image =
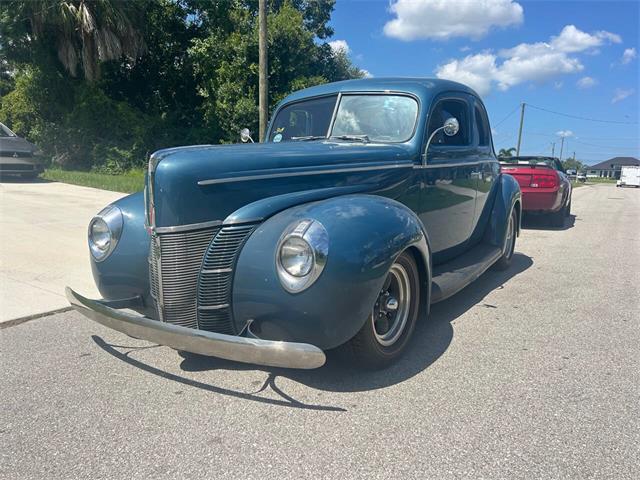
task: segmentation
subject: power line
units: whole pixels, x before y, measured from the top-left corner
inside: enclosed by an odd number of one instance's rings
[[[493,126],[496,128],[503,123],[520,108],[520,105],[519,105],[513,110],[499,122]]]
[[[527,103],[526,105],[530,106],[532,108],[554,114],[566,117],[571,118],[588,121],[613,124],[636,125],[639,123],[637,122],[629,122],[609,120],[597,119],[593,118],[585,117],[559,112],[544,108],[532,105]]]
[[[581,144],[588,146],[601,148],[605,148],[615,150],[630,150],[639,151],[640,147],[625,147],[613,146],[601,145],[584,142],[577,140],[572,140],[576,143]]]

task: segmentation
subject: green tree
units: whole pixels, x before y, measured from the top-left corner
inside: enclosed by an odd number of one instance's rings
[[[498,156],[501,157],[512,157],[513,155],[513,153],[515,153],[517,149],[514,147],[510,147],[512,148],[504,149],[504,148],[499,150]]]
[[[238,130],[245,126],[256,129],[258,117],[258,47],[257,0],[21,0],[0,0],[0,120],[35,142],[56,162],[64,166],[116,172],[143,165],[151,152],[160,148],[189,144],[237,141]],[[271,107],[291,91],[326,82],[360,77],[364,72],[353,66],[346,52],[334,52],[326,41],[333,33],[328,23],[334,6],[334,0],[269,0],[269,80]]]
[[[577,172],[585,170],[585,166],[581,161],[573,159],[574,158],[568,158],[564,160],[563,159],[562,164],[564,169],[567,170],[574,170]]]
[[[11,40],[2,42],[2,50],[8,50],[9,54],[25,61],[31,57],[38,61],[38,57],[55,54],[64,70],[75,78],[81,70],[87,80],[94,81],[100,77],[100,62],[125,58],[133,64],[144,50],[144,41],[137,24],[141,12],[148,5],[148,0],[130,0],[126,1],[110,0],[2,0],[1,5],[2,28],[7,28],[7,36]]]
[[[199,93],[203,99],[202,110],[207,122],[217,134],[217,141],[236,141],[239,129],[246,127],[257,132],[258,110],[258,32],[256,2],[249,2],[244,8],[231,8],[221,27],[211,30],[206,37],[195,40],[190,51],[199,81]],[[288,94],[299,89],[331,81],[362,77],[364,73],[353,66],[344,52],[336,54],[327,43],[321,43],[316,40],[333,32],[325,25],[333,8],[333,1],[313,2],[285,1],[270,1],[268,17],[269,79],[269,97],[271,109]],[[306,9],[308,4],[313,4],[316,8]]]

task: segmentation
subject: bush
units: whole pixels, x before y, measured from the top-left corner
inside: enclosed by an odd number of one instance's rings
[[[105,173],[119,173],[143,166],[150,151],[154,149],[154,128],[157,122],[124,102],[111,99],[97,86],[81,82],[73,83],[64,91],[49,77],[47,81],[37,70],[18,73],[15,89],[3,98],[0,105],[0,118],[19,134],[24,136],[38,145],[54,165],[85,170],[93,169]]]

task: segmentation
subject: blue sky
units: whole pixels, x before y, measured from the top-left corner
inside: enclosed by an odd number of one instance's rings
[[[621,122],[626,124],[604,123],[565,117],[531,107],[526,108],[523,140],[521,154],[551,154],[551,142],[556,142],[555,155],[559,155],[561,135],[565,137],[563,158],[576,152],[576,158],[590,164],[616,156],[640,156],[638,116],[639,107],[640,1],[560,1],[471,0],[455,5],[456,1],[432,0],[338,0],[331,21],[335,33],[331,40],[337,48],[346,48],[354,63],[374,76],[412,76],[449,78],[467,83],[480,93],[489,111],[496,149],[516,146],[520,103],[581,117]]]

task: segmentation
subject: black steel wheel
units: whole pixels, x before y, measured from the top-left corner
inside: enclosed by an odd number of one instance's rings
[[[502,256],[496,261],[492,267],[495,270],[505,270],[510,267],[513,254],[515,250],[515,246],[517,235],[517,225],[518,219],[516,210],[513,208],[509,218]]]
[[[419,311],[420,299],[420,287],[418,270],[414,259],[410,253],[404,251],[394,262],[389,270],[383,286],[379,293],[370,315],[361,329],[349,343],[358,362],[366,368],[379,369],[389,366],[404,352],[413,332]]]

